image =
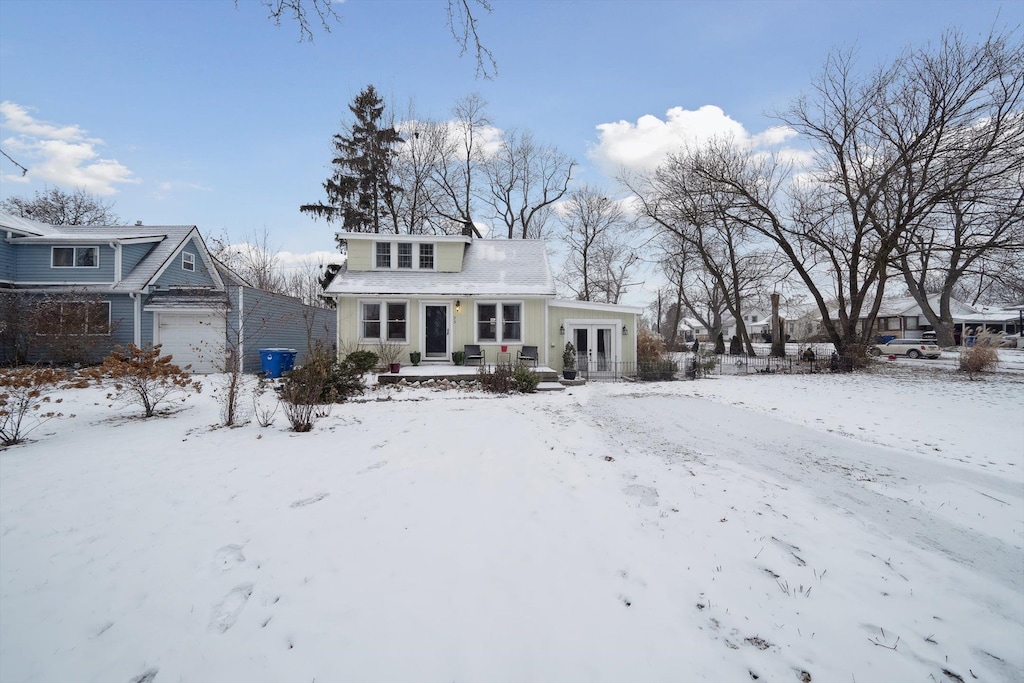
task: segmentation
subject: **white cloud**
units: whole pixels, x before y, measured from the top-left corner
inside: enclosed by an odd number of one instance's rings
[[[623,120],[598,125],[599,143],[590,150],[590,157],[612,174],[622,167],[636,171],[649,171],[657,167],[668,154],[690,146],[700,145],[716,138],[728,138],[740,146],[750,149],[778,146],[795,137],[797,132],[787,126],[773,126],[757,134],[752,134],[739,122],[731,118],[719,106],[705,105],[696,110],[687,110],[681,107],[673,107],[666,112],[664,120],[652,115],[643,115],[634,123]]]
[[[101,139],[87,137],[87,132],[76,125],[59,125],[34,119],[28,108],[9,101],[0,102],[0,126],[16,134],[4,140],[4,145],[18,153],[19,163],[29,168],[26,180],[42,180],[69,187],[81,188],[98,195],[116,194],[118,184],[138,182],[127,167],[116,160],[101,158],[98,149],[104,144]]]

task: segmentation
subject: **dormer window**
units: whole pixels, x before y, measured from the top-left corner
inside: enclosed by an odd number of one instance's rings
[[[435,258],[435,245],[431,243],[382,241],[375,243],[374,256],[374,265],[377,270],[390,269],[413,270],[434,270]]]
[[[391,244],[387,242],[378,242],[376,245],[376,257],[375,266],[378,268],[382,268],[391,269]]]
[[[184,271],[194,272],[196,268],[195,259],[195,255],[189,252],[182,252],[182,259],[181,266]]]
[[[434,244],[430,243],[424,243],[419,245],[419,268],[423,270],[434,270]]]
[[[398,255],[398,269],[411,269],[413,266],[413,244],[409,243],[397,243]]]
[[[51,253],[51,266],[55,268],[95,268],[99,266],[98,260],[98,247],[53,247]]]

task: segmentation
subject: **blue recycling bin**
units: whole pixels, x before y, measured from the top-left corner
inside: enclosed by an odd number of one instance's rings
[[[283,373],[291,371],[294,366],[294,361],[297,351],[293,349],[277,348],[260,349],[261,365],[262,371],[265,376],[269,378],[277,378],[281,377]]]

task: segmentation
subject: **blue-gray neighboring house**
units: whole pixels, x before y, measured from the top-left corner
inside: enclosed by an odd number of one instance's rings
[[[243,372],[260,371],[259,348],[289,348],[298,351],[296,362],[301,364],[311,345],[319,340],[330,350],[336,339],[336,313],[329,309],[303,304],[299,299],[256,289],[210,255],[197,226],[57,226],[0,213],[0,290],[36,307],[51,306],[52,317],[70,321],[75,335],[89,339],[94,361],[107,354],[115,345],[133,343],[141,347],[158,344],[180,365],[191,365],[194,373],[222,372],[234,352],[241,360]],[[23,345],[29,362],[60,360],[47,357],[46,333],[35,330]],[[14,362],[10,333],[13,320],[0,321],[3,361]],[[86,315],[73,314],[77,299],[90,307]]]

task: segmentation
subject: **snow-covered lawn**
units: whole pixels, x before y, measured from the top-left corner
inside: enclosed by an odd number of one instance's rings
[[[35,442],[0,452],[0,681],[751,681],[1024,681],[1024,375],[1005,373],[977,383],[927,363],[878,363],[875,372],[852,375],[722,377],[694,382],[593,384],[554,394],[494,398],[477,392],[384,388],[333,410],[309,434],[290,434],[281,415],[271,427],[215,428],[219,409],[208,388],[165,417],[143,421],[109,405],[100,389],[65,391],[64,413],[32,434]]]

